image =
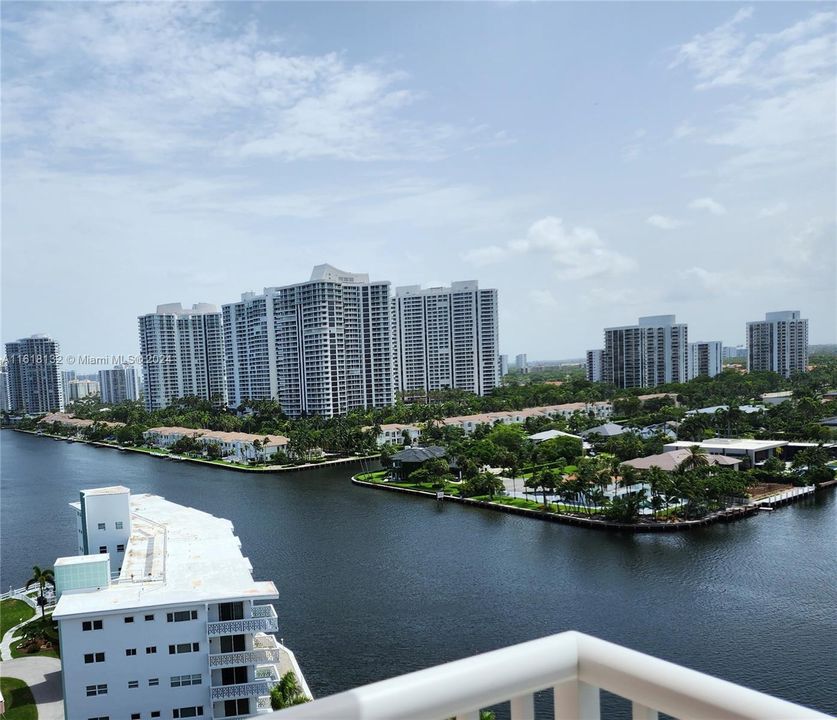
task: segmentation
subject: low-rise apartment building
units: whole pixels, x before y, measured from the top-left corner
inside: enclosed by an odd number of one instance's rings
[[[272,458],[279,450],[287,452],[289,440],[286,436],[268,434],[262,435],[238,432],[229,432],[179,427],[152,427],[142,434],[147,442],[162,448],[168,448],[184,437],[191,437],[204,446],[215,445],[220,448],[222,457],[242,462]]]
[[[65,717],[75,720],[111,718],[145,720],[149,718],[239,718],[270,709],[269,692],[285,671],[293,669],[310,697],[292,653],[278,643],[272,633],[278,629],[276,611],[268,602],[279,597],[274,583],[253,581],[251,563],[244,557],[230,521],[147,494],[132,496],[128,488],[116,486],[80,491],[80,501],[72,504],[77,517],[80,556],[59,558],[54,565],[58,603],[53,617],[58,623],[62,655],[62,675]]]

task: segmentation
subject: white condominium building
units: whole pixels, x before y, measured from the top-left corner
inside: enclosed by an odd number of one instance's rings
[[[138,317],[140,346],[143,364],[145,405],[148,410],[164,408],[175,398],[195,396],[219,405],[226,405],[226,390],[222,317],[216,306],[205,303],[196,304],[190,309],[184,309],[180,303],[157,306],[157,312]]]
[[[65,401],[59,365],[60,349],[58,342],[44,335],[34,335],[14,342],[6,343],[6,352],[8,379],[8,403],[11,410],[31,414],[37,414],[55,411],[63,411]]]
[[[676,324],[674,315],[640,317],[636,326],[605,328],[605,345],[603,353],[603,366],[602,379],[621,388],[646,388],[674,382],[683,382],[687,381],[688,353],[688,333],[686,324]]]
[[[100,390],[100,386],[98,381],[85,378],[78,378],[68,381],[67,386],[68,391],[65,395],[65,403],[79,400],[99,394]]]
[[[77,512],[79,555],[56,559],[55,576],[58,601],[53,618],[58,622],[62,659],[62,675],[65,718],[76,720],[175,718],[239,718],[270,709],[269,692],[286,670],[293,670],[310,697],[293,655],[276,641],[277,618],[273,605],[256,603],[274,600],[279,596],[273,582],[256,582],[230,522],[153,495],[131,495],[128,488],[117,486],[80,491],[80,502],[71,504]]]
[[[477,281],[454,282],[449,288],[433,288],[422,290],[419,286],[397,287],[394,306],[397,358],[398,389],[402,391],[426,391],[454,388],[485,395],[500,384],[498,316],[498,297],[496,289],[479,290]]]
[[[349,273],[327,265],[315,266],[308,282],[282,287],[265,288],[263,295],[245,293],[240,302],[223,305],[228,393],[231,406],[237,407],[247,399],[278,399],[284,412],[291,417],[306,415],[335,416],[356,408],[389,406],[394,402],[393,343],[389,282],[380,281],[370,282],[368,274]]]
[[[714,377],[722,371],[722,360],[723,350],[721,341],[697,341],[689,344],[688,357],[688,380],[701,376]]]
[[[139,373],[137,369],[126,364],[109,369],[99,371],[98,376],[102,403],[118,404],[127,401],[135,401],[140,399],[140,386]]]
[[[806,372],[808,362],[808,320],[800,318],[800,311],[781,311],[766,313],[764,321],[747,322],[747,367],[750,372],[763,371],[772,371],[788,377],[794,372]]]
[[[588,350],[586,354],[586,379],[591,382],[601,382],[603,379],[603,373],[604,351],[599,348],[594,350]]]

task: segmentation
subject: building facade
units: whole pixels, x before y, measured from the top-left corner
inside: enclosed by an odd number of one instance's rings
[[[602,380],[622,388],[648,388],[667,383],[685,382],[688,378],[688,325],[676,323],[674,315],[640,317],[637,325],[606,328],[603,355]]]
[[[223,328],[222,317],[216,306],[204,303],[195,304],[191,309],[184,309],[180,303],[157,306],[157,312],[138,317],[140,347],[143,365],[145,405],[148,410],[164,408],[177,398],[193,396],[221,405],[226,405],[226,389]]]
[[[599,349],[588,350],[586,354],[586,379],[591,382],[601,382],[603,379],[603,373],[604,351]]]
[[[140,399],[140,384],[139,373],[137,369],[128,365],[122,365],[109,369],[98,371],[98,380],[100,387],[101,399],[103,403],[116,404],[128,401],[136,401]]]
[[[12,410],[9,393],[8,372],[6,366],[0,366],[0,411],[4,412],[8,412]]]
[[[788,377],[795,372],[806,372],[808,362],[808,320],[800,318],[800,311],[781,311],[766,313],[764,321],[747,322],[747,367],[749,372],[772,371]]]
[[[77,516],[79,556],[59,558],[54,565],[58,603],[53,617],[58,623],[62,654],[64,713],[66,718],[136,718],[241,717],[270,709],[269,692],[284,672],[292,668],[310,697],[293,655],[276,641],[277,615],[270,601],[279,597],[273,582],[254,582],[249,561],[243,556],[231,522],[151,495],[132,495],[127,487],[116,486],[80,491],[80,501],[73,504]]]
[[[390,284],[385,281],[369,281],[369,275],[342,271],[327,264],[315,267],[308,282],[282,287],[266,288],[262,294],[245,293],[240,302],[223,305],[228,393],[231,405],[237,407],[247,400],[277,399],[288,416],[318,415],[330,418],[356,408],[384,407],[394,403],[393,341]]]
[[[524,374],[529,373],[529,368],[527,354],[518,354],[516,357],[516,366],[517,370]]]
[[[11,410],[32,414],[37,414],[55,411],[64,411],[64,395],[60,372],[60,347],[57,341],[44,335],[35,335],[15,342],[6,343],[6,353],[8,380],[8,401]]]
[[[398,390],[407,393],[420,393],[448,388],[460,389],[483,396],[500,385],[500,367],[498,317],[498,295],[495,289],[479,289],[477,281],[454,282],[450,287],[422,289],[418,286],[397,287],[393,308],[397,357],[396,368]]]
[[[698,341],[689,344],[689,353],[688,357],[689,365],[688,379],[692,379],[700,376],[713,377],[719,374],[722,370],[722,343],[719,341]]]
[[[100,392],[100,386],[98,381],[85,378],[76,378],[67,383],[68,394],[65,397],[65,403],[67,403],[98,395]]]

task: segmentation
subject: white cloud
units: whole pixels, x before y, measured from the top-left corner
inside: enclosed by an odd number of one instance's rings
[[[473,249],[463,254],[463,259],[474,264],[490,264],[511,260],[517,256],[546,254],[554,266],[557,277],[566,280],[579,280],[593,277],[620,275],[635,268],[636,264],[634,260],[614,250],[591,228],[577,226],[570,229],[565,227],[562,219],[554,216],[547,216],[531,225],[525,237],[510,240],[504,246],[494,245]]]
[[[653,214],[646,219],[646,223],[659,229],[668,230],[675,229],[682,226],[682,222],[670,217],[657,214]]]
[[[48,4],[3,22],[4,32],[15,45],[18,58],[4,63],[4,136],[37,135],[53,152],[90,153],[148,164],[190,153],[211,154],[228,159],[263,157],[283,159],[326,158],[360,161],[406,158],[430,160],[452,153],[453,141],[469,140],[474,146],[496,143],[497,133],[482,125],[472,129],[408,119],[406,109],[422,100],[422,93],[406,86],[408,76],[379,62],[351,63],[339,54],[306,55],[287,53],[280,38],[261,35],[255,25],[232,25],[219,6],[194,3],[91,3]]]
[[[726,208],[720,203],[709,197],[704,197],[693,200],[689,205],[689,208],[705,210],[712,214],[717,216],[726,214]]]
[[[696,35],[678,48],[672,67],[687,67],[694,75],[698,91],[737,87],[743,90],[735,101],[720,108],[717,127],[702,133],[708,143],[730,149],[733,153],[719,167],[723,174],[766,176],[833,164],[837,95],[834,88],[834,76],[837,71],[837,14],[831,10],[818,10],[799,22],[772,33],[748,33],[745,26],[754,13],[753,7],[737,11],[731,19],[709,32]]]
[[[534,289],[529,292],[529,298],[532,303],[549,309],[553,309],[558,307],[558,301],[550,290],[546,289]]]
[[[785,213],[788,209],[788,203],[781,201],[773,205],[762,208],[759,212],[759,217],[771,217]]]

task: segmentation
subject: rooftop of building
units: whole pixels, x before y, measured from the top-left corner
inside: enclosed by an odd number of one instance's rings
[[[91,590],[69,591],[62,593],[54,614],[55,619],[158,606],[192,604],[247,598],[255,600],[275,599],[279,595],[273,582],[257,582],[253,580],[251,563],[241,554],[241,545],[231,522],[196,509],[173,503],[160,496],[141,493],[130,497],[131,535],[127,545],[119,578],[107,587]],[[162,579],[144,582],[139,579],[149,577]],[[96,489],[107,492],[109,488]]]
[[[665,447],[670,448],[688,448],[696,444],[702,448],[710,452],[714,450],[721,451],[733,449],[747,451],[757,451],[782,447],[788,444],[788,441],[721,438],[713,438],[696,443],[691,441],[678,441],[671,443],[667,443]]]
[[[691,456],[691,450],[683,448],[624,462],[622,464],[641,470],[657,467],[665,471],[671,472],[677,470],[685,460]],[[706,455],[707,462],[712,465],[727,466],[733,466],[739,464],[742,460],[721,455]]]
[[[285,436],[268,434],[254,434],[238,432],[217,431],[199,428],[190,428],[175,426],[161,426],[148,429],[144,432],[165,435],[177,435],[216,440],[220,442],[236,442],[251,443],[257,440],[262,443],[266,437],[269,441],[267,446],[282,446],[289,443],[289,439]]]
[[[92,425],[96,422],[107,427],[119,427],[124,426],[124,423],[118,422],[108,422],[99,420],[97,421],[87,419],[77,418],[72,415],[67,413],[58,412],[48,414],[41,419],[38,423],[50,424],[58,422],[59,424],[76,427],[88,427]]]

